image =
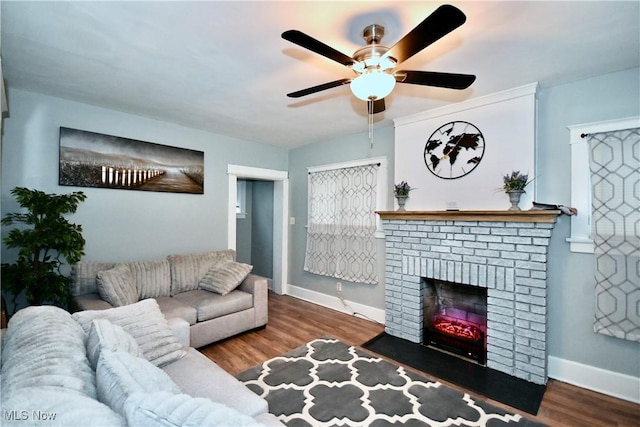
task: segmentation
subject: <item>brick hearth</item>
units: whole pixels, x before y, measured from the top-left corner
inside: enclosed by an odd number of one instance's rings
[[[537,384],[545,384],[547,379],[546,334],[546,286],[547,250],[558,211],[496,212],[489,211],[457,212],[378,212],[383,220],[386,237],[386,333],[417,343],[423,343],[424,279],[428,278],[487,288],[487,363],[488,367]]]

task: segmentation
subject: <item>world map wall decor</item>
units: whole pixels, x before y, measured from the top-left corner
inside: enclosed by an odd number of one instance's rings
[[[204,194],[204,152],[135,140],[86,131],[60,127],[59,185],[163,192]]]
[[[427,168],[437,177],[445,179],[454,179],[462,177],[473,171],[480,162],[484,153],[485,143],[483,135],[475,125],[465,121],[452,121],[441,126],[432,133],[425,146],[424,157]]]

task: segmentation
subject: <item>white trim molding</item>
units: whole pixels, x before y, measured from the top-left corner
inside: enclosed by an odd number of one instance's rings
[[[283,171],[228,164],[227,168],[228,180],[228,239],[227,248],[236,250],[236,222],[237,182],[238,178],[253,179],[259,179],[274,182],[274,193],[273,216],[274,220],[273,265],[273,290],[278,294],[282,294],[288,281],[288,236],[289,224],[288,220],[289,208],[289,186],[288,171]]]
[[[569,126],[571,150],[571,206],[578,210],[578,215],[571,216],[571,236],[565,240],[570,243],[571,252],[594,253],[594,244],[591,238],[591,183],[589,165],[589,147],[586,135],[596,133],[628,129],[640,127],[640,116]]]
[[[548,356],[548,374],[551,378],[617,398],[622,399],[636,403],[640,403],[640,378],[618,373],[552,356]]]

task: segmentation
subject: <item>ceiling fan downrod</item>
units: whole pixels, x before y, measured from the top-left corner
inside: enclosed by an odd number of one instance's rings
[[[361,74],[368,70],[376,70],[385,71],[394,68],[396,64],[396,60],[389,56],[385,56],[389,50],[389,47],[385,46],[380,43],[384,35],[384,27],[377,24],[373,24],[368,26],[363,30],[362,37],[366,41],[367,45],[355,51],[353,55],[355,62],[352,67],[357,74]]]

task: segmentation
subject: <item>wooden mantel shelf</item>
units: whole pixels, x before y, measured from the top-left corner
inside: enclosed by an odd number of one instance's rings
[[[375,211],[384,220],[416,220],[439,221],[474,221],[497,222],[520,222],[543,223],[555,223],[557,216],[561,214],[561,210],[539,210],[517,211],[500,211],[469,210],[465,211]]]

